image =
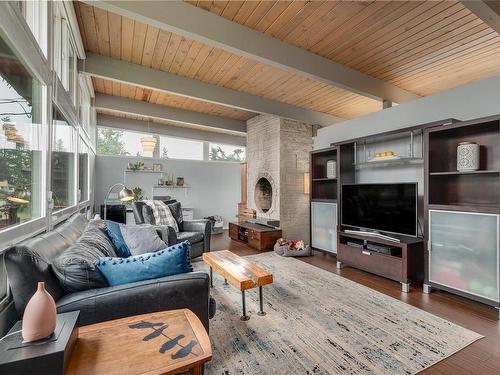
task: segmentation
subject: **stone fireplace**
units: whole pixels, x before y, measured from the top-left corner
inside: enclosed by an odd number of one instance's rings
[[[247,203],[248,207],[256,210],[258,218],[280,221],[284,237],[291,239],[302,239],[309,243],[309,196],[304,193],[304,173],[309,171],[309,153],[312,149],[312,127],[307,124],[270,115],[259,115],[247,121]]]

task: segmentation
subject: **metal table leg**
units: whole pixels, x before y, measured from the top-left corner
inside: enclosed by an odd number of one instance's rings
[[[259,293],[260,307],[260,311],[256,314],[260,316],[265,316],[266,314],[263,310],[263,289],[261,285],[259,288]]]
[[[224,279],[224,284],[227,285],[228,285],[227,279]]]
[[[250,317],[246,315],[246,306],[245,295],[245,291],[242,291],[242,302],[243,314],[240,319],[243,321],[247,321],[251,318]]]
[[[210,287],[213,288],[213,270],[211,266],[210,269]]]

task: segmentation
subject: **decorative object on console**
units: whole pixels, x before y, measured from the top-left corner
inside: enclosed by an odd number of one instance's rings
[[[153,171],[157,172],[161,172],[162,170],[162,164],[158,163],[153,163]]]
[[[328,179],[333,179],[337,178],[337,164],[336,160],[328,160],[326,163],[326,169],[327,167],[326,175]]]
[[[78,337],[78,329],[77,322],[79,315],[79,311],[72,311],[70,312],[57,314],[55,321],[55,327],[54,332],[48,339],[31,342],[23,342],[21,327],[25,323],[22,321],[17,321],[6,336],[4,336],[0,342],[0,374],[18,375],[51,374],[61,375],[66,374],[66,370]]]
[[[177,177],[176,180],[176,185],[180,187],[180,186],[184,186],[185,181],[184,178],[185,177]]]
[[[22,335],[24,342],[30,342],[43,339],[49,337],[54,332],[56,325],[56,306],[54,300],[50,294],[46,291],[44,282],[38,282],[37,290],[28,302],[23,316],[22,329]]]
[[[479,169],[480,161],[480,146],[475,142],[460,142],[457,147],[457,171],[476,171]]]

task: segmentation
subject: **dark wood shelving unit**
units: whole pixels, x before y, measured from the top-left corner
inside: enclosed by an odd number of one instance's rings
[[[323,201],[332,202],[337,200],[337,178],[327,178],[327,162],[331,160],[337,161],[337,148],[335,147],[325,149],[311,152],[310,157],[310,188],[311,200],[316,201]]]
[[[445,127],[429,129],[425,132],[425,144],[427,156],[425,167],[427,181],[426,185],[427,191],[427,203],[435,205],[493,207],[500,207],[500,121],[494,117],[475,121],[463,122]],[[480,145],[480,167],[478,171],[471,171],[463,172],[457,171],[457,145],[463,141],[475,142]]]
[[[331,239],[336,237],[337,223],[338,177],[339,173],[337,146],[310,152],[310,209],[310,244],[313,249],[332,253],[336,253],[336,241]],[[327,162],[333,159],[337,164],[334,178],[327,178]]]
[[[432,176],[446,176],[461,175],[466,176],[466,175],[487,174],[500,174],[500,170],[479,170],[477,171],[466,171],[468,172],[462,171],[441,172],[430,172],[429,175]]]
[[[425,188],[424,196],[425,230],[425,278],[424,291],[429,292],[431,288],[440,289],[500,308],[500,287],[498,280],[499,257],[498,229],[500,210],[500,115],[456,123],[445,126],[428,129],[424,132],[424,166]],[[462,142],[476,142],[480,147],[480,164],[478,171],[457,171],[457,145]]]

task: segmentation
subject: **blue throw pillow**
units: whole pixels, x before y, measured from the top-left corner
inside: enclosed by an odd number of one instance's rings
[[[114,258],[108,257],[99,259],[95,264],[98,269],[104,276],[110,286],[119,285],[139,281],[153,279],[173,275],[192,272],[193,268],[191,264],[190,253],[191,246],[187,240],[183,242],[156,252],[123,258]]]
[[[120,224],[110,220],[106,220],[106,232],[109,238],[113,244],[116,253],[118,257],[125,258],[132,256],[130,250],[125,242],[120,228]]]

